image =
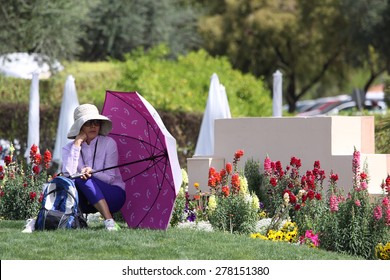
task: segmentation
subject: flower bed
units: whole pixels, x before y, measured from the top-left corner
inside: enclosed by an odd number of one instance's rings
[[[369,178],[367,164],[360,164],[360,152],[355,149],[353,156],[352,166],[353,174],[351,190],[345,194],[337,187],[338,175],[332,172],[327,176],[321,168],[320,160],[315,162],[312,169],[301,174],[301,160],[293,156],[289,164],[284,169],[280,161],[273,162],[267,155],[262,166],[258,163],[251,161],[246,162],[244,171],[237,170],[237,164],[244,152],[239,149],[234,156],[233,163],[227,163],[224,169],[217,171],[211,167],[209,171],[209,192],[205,193],[198,192],[194,197],[189,197],[187,189],[188,180],[185,180],[176,202],[171,226],[184,223],[200,223],[209,222],[214,230],[221,230],[233,233],[248,234],[253,238],[289,242],[327,250],[361,256],[367,259],[387,259],[390,236],[390,175],[385,179],[381,185],[383,192],[382,196],[374,201],[370,197],[367,190],[367,185]],[[195,188],[199,189],[199,185],[195,184]]]

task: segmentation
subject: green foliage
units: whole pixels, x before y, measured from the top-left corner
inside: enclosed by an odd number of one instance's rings
[[[217,197],[217,205],[216,209],[209,213],[209,220],[213,227],[220,230],[229,232],[234,233],[239,233],[248,234],[255,231],[256,222],[258,221],[258,216],[257,209],[254,209],[250,203],[246,200],[244,196],[240,195],[230,195],[226,197],[222,196]]]
[[[126,60],[123,66],[123,73],[122,78],[118,85],[119,89],[129,91],[136,90],[158,109],[166,110],[203,112],[206,104],[210,80],[213,73],[217,73],[220,81],[226,88],[230,109],[233,116],[267,116],[271,115],[272,104],[269,92],[264,86],[263,82],[248,74],[244,75],[238,71],[234,70],[226,58],[213,58],[203,50],[192,52],[184,56],[179,56],[177,60],[169,60],[165,58],[169,55],[168,49],[162,45],[145,52],[140,48],[125,56]]]
[[[244,171],[244,175],[247,179],[248,185],[248,189],[250,193],[255,193],[259,199],[262,195],[260,189],[262,182],[262,176],[260,172],[260,163],[252,158],[253,159],[250,159],[245,162]]]

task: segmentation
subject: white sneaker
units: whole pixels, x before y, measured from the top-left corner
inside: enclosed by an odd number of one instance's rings
[[[35,226],[36,220],[34,219],[28,219],[26,222],[25,229],[21,232],[26,233],[31,233],[35,230]]]
[[[120,229],[119,225],[117,225],[113,219],[106,219],[108,220],[104,220],[104,222],[105,226],[108,231],[118,231]]]

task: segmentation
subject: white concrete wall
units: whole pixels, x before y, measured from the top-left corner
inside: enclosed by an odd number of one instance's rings
[[[312,169],[315,161],[318,160],[328,176],[331,170],[339,175],[339,185],[347,191],[352,185],[352,158],[354,147],[361,152],[361,163],[367,158],[370,177],[369,192],[374,194],[380,192],[380,183],[390,172],[389,167],[390,155],[375,155],[374,116],[354,117],[332,116],[332,117],[250,118],[221,119],[215,121],[215,141],[214,156],[207,158],[191,158],[187,160],[190,193],[194,191],[192,187],[195,182],[199,183],[202,191],[208,191],[207,181],[209,167],[212,166],[219,170],[228,162],[232,162],[235,151],[239,149],[244,150],[244,156],[240,162],[239,167],[243,169],[246,161],[252,158],[262,165],[267,154],[273,161],[280,160],[284,167],[288,165],[292,156],[300,158],[302,162],[301,172]]]

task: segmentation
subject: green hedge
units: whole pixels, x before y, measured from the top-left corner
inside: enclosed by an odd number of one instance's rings
[[[198,113],[186,112],[176,112],[158,111],[161,117],[168,130],[176,139],[178,147],[179,159],[182,167],[186,167],[186,158],[193,155],[201,123],[202,115]],[[0,139],[3,139],[12,141],[17,139],[21,145],[19,155],[23,157],[26,147],[28,132],[28,112],[29,106],[25,104],[6,104],[0,103]],[[53,152],[55,143],[60,108],[57,106],[40,105],[40,149],[44,151],[48,149]]]

